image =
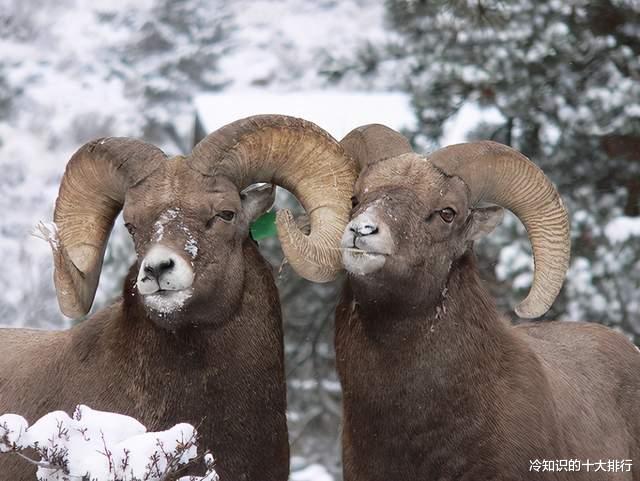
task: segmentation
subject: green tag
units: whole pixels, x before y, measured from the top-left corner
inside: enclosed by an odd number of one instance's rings
[[[277,231],[275,223],[276,215],[276,211],[271,211],[262,215],[251,224],[250,229],[252,238],[257,241],[263,239],[276,236],[277,235]]]

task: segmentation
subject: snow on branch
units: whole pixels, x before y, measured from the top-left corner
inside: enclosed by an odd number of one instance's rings
[[[177,481],[218,481],[218,476],[214,469],[213,455],[207,453],[200,458],[197,454],[197,431],[191,424],[182,423],[162,432],[146,432],[146,427],[133,418],[119,414],[94,410],[79,404],[71,418],[65,411],[56,411],[46,414],[31,426],[23,417],[15,414],[0,415],[0,454],[12,453],[37,466],[37,481],[165,481],[197,462],[204,461],[207,471],[205,476],[183,476]],[[40,459],[31,459],[21,452],[28,448],[33,448]]]
[[[53,250],[57,250],[59,247],[59,238],[57,225],[53,222],[46,222],[40,221],[32,231],[31,234],[33,236],[42,239],[49,243]]]

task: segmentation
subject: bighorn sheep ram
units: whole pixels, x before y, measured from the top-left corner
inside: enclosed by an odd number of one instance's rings
[[[487,141],[448,146],[425,157],[413,153],[405,137],[380,125],[357,128],[340,142],[359,165],[352,215],[342,240],[343,260],[349,276],[336,316],[336,357],[344,398],[343,455],[345,481],[454,480],[640,480],[640,352],[622,335],[596,324],[564,322],[531,323],[513,327],[500,316],[477,270],[472,242],[491,231],[501,220],[503,206],[517,215],[527,229],[535,260],[534,280],[528,297],[515,309],[520,317],[533,318],[545,314],[560,290],[568,264],[570,247],[568,217],[557,191],[541,170],[520,153],[506,146]],[[581,471],[547,471],[542,464],[561,467],[560,460],[607,461],[632,460],[633,469],[589,472],[583,463]]]
[[[122,299],[63,333],[8,328],[0,331],[0,413],[15,412],[33,420],[52,410],[72,411],[77,403],[134,416],[151,430],[165,429],[182,420],[199,426],[200,446],[214,452],[221,481],[287,480],[289,467],[282,329],[279,301],[271,270],[248,235],[251,221],[273,205],[273,187],[242,191],[256,182],[275,183],[293,192],[310,215],[310,234],[302,234],[288,211],[278,212],[277,225],[283,250],[293,268],[304,277],[318,282],[332,279],[341,267],[339,242],[348,218],[355,171],[337,141],[312,123],[289,117],[272,115],[252,117],[229,124],[203,139],[189,156],[166,157],[160,149],[135,139],[109,138],[86,143],[69,161],[61,185],[54,216],[58,236],[52,236],[56,289],[62,312],[75,318],[90,310],[99,277],[105,247],[114,221],[121,208],[138,256],[126,279]],[[35,469],[15,456],[0,457],[0,479],[33,480]]]

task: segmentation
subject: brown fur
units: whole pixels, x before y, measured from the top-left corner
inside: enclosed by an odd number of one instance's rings
[[[138,258],[125,282],[123,298],[68,331],[52,332],[18,329],[0,330],[0,413],[18,413],[32,422],[53,409],[72,413],[76,405],[82,403],[95,409],[118,412],[135,417],[150,430],[163,430],[183,421],[199,427],[201,452],[210,448],[216,459],[221,481],[284,481],[288,478],[289,463],[282,330],[279,300],[271,270],[248,236],[249,223],[258,213],[242,201],[231,181],[211,178],[175,166],[183,161],[178,157],[165,165],[144,182],[127,192],[125,220],[136,225],[134,238]],[[167,208],[180,207],[182,225],[199,241],[199,254],[192,262],[195,274],[194,293],[182,310],[170,315],[159,315],[145,309],[135,285],[139,264],[152,240],[156,218]],[[13,454],[0,455],[0,480],[33,481],[35,468]],[[186,233],[168,222],[162,242],[181,251]],[[207,227],[207,221],[223,208],[238,212],[232,223],[217,221]]]
[[[447,177],[427,164],[400,157],[369,166],[360,176],[355,189],[356,203],[352,218],[374,205],[380,231],[389,229],[394,243],[382,269],[366,275],[350,275],[336,314],[336,364],[344,392],[343,455],[345,481],[465,480],[470,481],[499,480],[640,480],[640,354],[623,335],[594,324],[553,322],[510,326],[500,315],[478,275],[472,247],[473,239],[489,230],[496,217],[495,211],[469,207],[461,179]],[[537,459],[633,460],[633,472],[529,472],[530,462]],[[454,221],[446,224],[437,213],[448,206],[458,213]]]

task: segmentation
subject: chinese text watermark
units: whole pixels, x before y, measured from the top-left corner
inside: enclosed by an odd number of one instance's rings
[[[599,472],[630,472],[632,467],[632,460],[628,459],[617,459],[599,460],[561,459],[551,460],[543,459],[530,460],[529,472],[534,472]]]

